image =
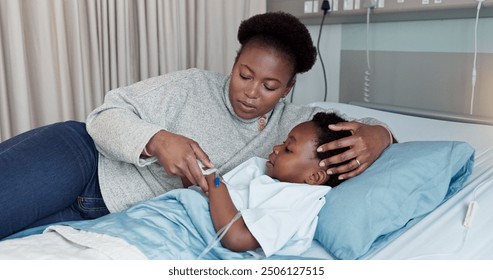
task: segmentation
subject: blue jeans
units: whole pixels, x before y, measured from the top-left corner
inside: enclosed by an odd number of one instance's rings
[[[93,141],[86,131],[84,123],[69,121],[41,127],[24,133],[0,143],[0,239],[22,230],[48,224],[72,220],[93,219],[109,213],[102,198],[99,185],[97,169],[98,163],[98,154]]]

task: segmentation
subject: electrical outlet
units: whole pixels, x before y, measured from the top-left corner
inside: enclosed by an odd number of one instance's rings
[[[330,0],[330,6],[332,7],[331,10],[333,11],[337,11],[339,10],[338,3],[339,5],[339,1],[338,0],[332,1],[334,0]]]
[[[305,1],[304,4],[304,13],[313,13],[313,1]]]
[[[361,0],[355,0],[354,3],[354,10],[359,10],[361,7]]]
[[[343,10],[347,11],[348,10],[353,10],[353,0],[343,0]]]
[[[318,13],[319,11],[319,6],[320,8],[319,3],[319,2],[318,0],[314,0],[313,3],[313,13]]]

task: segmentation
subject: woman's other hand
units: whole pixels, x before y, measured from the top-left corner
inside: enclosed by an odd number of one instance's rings
[[[152,137],[146,146],[147,151],[153,156],[157,157],[157,158],[168,174],[171,175],[182,177],[182,182],[185,182],[184,178],[188,179],[189,183],[201,187],[205,192],[208,188],[207,182],[197,162],[199,159],[207,168],[212,168],[213,164],[211,163],[207,154],[202,149],[197,142],[184,136],[162,130]]]
[[[369,125],[357,122],[343,122],[333,125],[329,125],[329,129],[336,131],[346,130],[352,132],[351,136],[347,137],[324,144],[319,147],[317,151],[322,152],[330,150],[348,147],[348,150],[340,154],[322,160],[320,164],[323,166],[327,166],[348,161],[347,163],[327,170],[327,174],[339,174],[339,180],[347,179],[355,176],[361,173],[377,160],[382,153],[392,142],[392,137],[387,129],[380,125]]]

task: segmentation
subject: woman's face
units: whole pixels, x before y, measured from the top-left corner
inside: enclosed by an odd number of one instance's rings
[[[251,43],[244,46],[232,70],[229,92],[229,97],[235,113],[241,118],[246,119],[251,119],[259,117],[271,111],[281,98],[287,95],[294,84],[294,80],[291,80],[293,73],[293,67],[284,54],[272,48],[266,47],[255,43]]]

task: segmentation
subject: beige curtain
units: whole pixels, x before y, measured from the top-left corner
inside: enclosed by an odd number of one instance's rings
[[[265,0],[85,0],[0,0],[0,140],[4,140],[32,128],[51,123],[70,119],[83,121],[94,108],[102,103],[105,93],[114,88],[130,84],[143,79],[173,71],[194,67],[229,73],[238,47],[236,32],[241,20],[266,10]]]

